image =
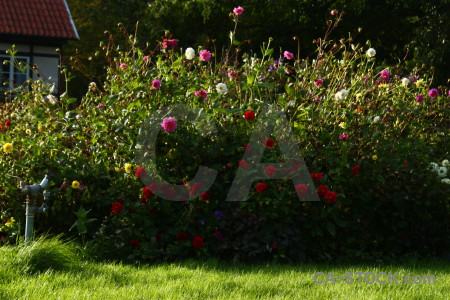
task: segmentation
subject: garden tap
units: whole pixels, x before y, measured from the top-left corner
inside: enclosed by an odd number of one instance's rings
[[[48,184],[48,177],[46,174],[44,178],[40,184],[27,185],[24,181],[20,180],[20,186],[19,191],[23,194],[27,194],[26,201],[26,214],[25,237],[25,243],[31,240],[33,235],[34,215],[36,213],[46,213],[48,209],[47,205],[45,204],[48,200],[50,195],[49,191],[45,190]],[[36,198],[39,192],[43,191],[44,202],[41,207],[36,207]]]

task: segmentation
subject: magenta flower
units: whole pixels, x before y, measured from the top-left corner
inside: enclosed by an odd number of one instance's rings
[[[323,83],[323,79],[319,78],[315,80],[314,84],[316,87],[322,85]]]
[[[199,55],[201,60],[204,61],[209,61],[211,57],[211,52],[207,50],[203,50],[201,51],[200,51]]]
[[[203,99],[207,99],[207,92],[203,89],[201,90],[195,91],[194,94],[196,97],[202,97]]]
[[[286,51],[285,50],[283,54],[286,59],[290,60],[294,58],[294,57],[293,53]]]
[[[122,69],[128,68],[127,67],[128,65],[126,63],[122,63],[118,66]]]
[[[163,39],[163,48],[166,49],[171,49],[177,46],[178,44],[177,40],[173,39]]]
[[[161,124],[160,124],[165,132],[173,132],[177,126],[176,121],[173,117],[167,117],[169,118],[165,118]]]
[[[159,89],[161,85],[161,82],[158,80],[156,79],[152,81],[152,87],[155,89]]]
[[[339,137],[340,140],[346,141],[348,138],[348,134],[341,134]]]
[[[386,69],[387,70],[383,70],[381,73],[381,78],[385,80],[385,81],[389,80],[390,76],[390,74],[388,70]]]
[[[144,62],[147,62],[149,57],[150,56],[144,56],[143,59]]]
[[[223,237],[220,231],[216,230],[214,233],[214,236],[219,240],[223,240]]]
[[[428,93],[428,96],[433,99],[437,97],[438,95],[439,97],[439,93],[437,89],[433,88],[434,89],[430,89]]]
[[[333,16],[338,14],[338,11],[337,10],[333,10],[329,13],[332,15],[333,15]]]
[[[244,9],[240,6],[237,7],[233,9],[233,13],[236,15],[240,15],[244,13]]]
[[[421,102],[423,100],[423,96],[424,95],[421,94],[417,95],[417,96],[415,100],[417,102]]]
[[[98,108],[104,108],[104,104],[100,103],[98,106]]]

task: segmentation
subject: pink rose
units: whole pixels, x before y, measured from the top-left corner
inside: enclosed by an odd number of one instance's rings
[[[233,13],[236,15],[240,15],[244,13],[244,9],[240,6],[237,7],[233,9]]]
[[[284,57],[289,60],[292,60],[294,57],[293,53],[286,51],[284,51]]]

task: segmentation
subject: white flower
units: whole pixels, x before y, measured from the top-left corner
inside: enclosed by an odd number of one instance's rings
[[[376,50],[373,48],[369,48],[366,53],[368,57],[374,57],[376,54]]]
[[[50,94],[46,96],[47,100],[52,104],[55,104],[57,100],[57,99],[54,95]]]
[[[432,162],[431,164],[430,162],[431,170],[437,172],[438,172],[439,167],[437,163]]]
[[[441,182],[448,184],[450,184],[450,179],[448,178],[443,178],[442,180],[441,178]]]
[[[439,176],[441,177],[445,177],[447,174],[447,168],[445,167],[439,167],[439,169],[437,171]]]
[[[219,94],[224,94],[228,92],[228,90],[227,86],[223,83],[219,83],[216,85],[216,89]]]
[[[76,117],[77,120],[83,117],[81,114],[77,114]]]
[[[341,90],[335,94],[335,99],[337,100],[341,100],[345,99],[348,95],[348,91],[344,89]]]
[[[185,50],[185,55],[188,60],[191,60],[195,58],[195,50],[192,48],[190,47]]]
[[[380,116],[375,116],[377,117],[374,117],[373,121],[374,123],[378,123],[380,119]]]
[[[447,167],[450,165],[449,160],[446,159],[442,161],[442,166]]]
[[[403,86],[408,86],[406,85],[410,84],[410,80],[407,78],[403,78],[402,81],[401,80]]]

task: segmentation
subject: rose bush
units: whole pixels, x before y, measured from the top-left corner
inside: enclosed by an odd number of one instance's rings
[[[429,162],[448,158],[448,96],[445,87],[434,87],[429,74],[420,68],[411,74],[404,74],[401,65],[388,68],[376,64],[376,50],[368,45],[352,45],[352,39],[331,40],[327,37],[317,40],[317,51],[314,59],[301,59],[287,49],[275,57],[269,42],[263,46],[261,54],[237,54],[233,47],[222,57],[207,49],[178,48],[181,40],[164,40],[154,52],[137,48],[135,36],[128,37],[125,47],[102,46],[103,53],[110,62],[105,82],[91,83],[87,94],[79,101],[63,94],[58,101],[50,101],[51,89],[40,81],[30,82],[30,88],[8,92],[15,95],[15,99],[1,104],[0,120],[4,125],[0,133],[2,173],[17,176],[31,183],[50,173],[50,214],[36,216],[35,227],[42,231],[66,232],[76,220],[75,212],[83,205],[97,221],[88,224],[88,245],[94,255],[104,258],[136,260],[167,260],[199,255],[239,259],[303,260],[308,259],[396,257],[408,253],[424,256],[445,254],[449,245],[449,185],[427,170]],[[247,169],[250,163],[242,159],[245,151],[252,151],[247,144],[262,112],[267,107],[285,112],[307,166],[298,165],[294,170],[265,169],[267,179],[255,181],[246,202],[229,202],[225,200],[238,168]],[[173,184],[184,184],[191,194],[197,194],[200,186],[192,180],[200,165],[219,171],[211,189],[194,199],[185,201],[169,201],[154,195],[159,190],[171,197],[175,191],[168,186],[152,184],[145,187],[141,180],[146,174],[146,169],[134,161],[139,131],[148,116],[154,116],[159,109],[172,104],[186,104],[208,115],[202,124],[163,116],[156,146],[156,166],[161,177]],[[18,182],[14,177],[1,176],[0,181],[0,208],[9,212],[8,218],[1,219],[3,229],[10,218],[23,219],[23,199],[17,193]],[[308,192],[308,186],[301,184],[294,186],[290,180],[269,179],[279,172],[297,172],[300,168],[307,168],[319,196],[320,202],[301,202],[298,197]],[[259,142],[264,149],[263,163],[276,162],[281,158],[276,136],[268,136]],[[196,129],[209,127],[213,123],[218,131],[202,134]],[[235,13],[235,19],[245,17],[243,9]]]

